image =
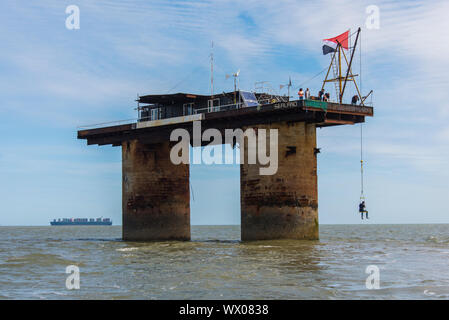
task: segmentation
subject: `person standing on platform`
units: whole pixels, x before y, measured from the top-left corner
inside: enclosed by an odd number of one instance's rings
[[[298,92],[299,100],[304,100],[304,92],[302,88],[300,88]]]
[[[318,94],[319,100],[322,101],[323,101],[324,95],[324,91],[325,90],[321,89]]]

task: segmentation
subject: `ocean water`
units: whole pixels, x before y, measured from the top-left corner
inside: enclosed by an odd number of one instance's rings
[[[84,226],[70,227],[0,227],[0,299],[449,299],[449,225],[320,225],[320,241],[294,241],[286,240],[241,243],[239,226],[192,226],[192,242],[152,242],[142,243],[121,241],[121,226],[103,227]],[[66,289],[66,268],[69,264],[78,266],[80,273],[80,290],[70,290]],[[367,289],[366,284],[368,265],[375,265],[379,271],[379,289]]]

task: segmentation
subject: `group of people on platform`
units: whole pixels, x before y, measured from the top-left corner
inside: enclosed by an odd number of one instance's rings
[[[304,92],[303,88],[300,88],[298,92],[299,100],[310,99],[310,97],[311,97],[309,88],[307,88]],[[325,93],[323,89],[318,92],[318,97],[320,101],[330,101],[330,95],[329,93]]]
[[[308,87],[304,92],[303,88],[300,88],[298,92],[299,100],[310,99],[310,91]],[[324,101],[326,102],[330,101],[330,94],[329,92],[325,93],[324,89],[321,89],[318,93],[318,98],[320,101]],[[359,98],[359,96],[358,95],[354,95],[351,100],[351,104],[356,105],[357,105]]]
[[[298,92],[299,100],[310,99],[310,91],[308,87],[305,92],[304,90],[303,92],[303,90],[301,87]]]

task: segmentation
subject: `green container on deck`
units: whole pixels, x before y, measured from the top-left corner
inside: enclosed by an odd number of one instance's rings
[[[305,100],[305,105],[306,107],[319,108],[325,111],[327,111],[327,102],[323,101],[315,100]]]

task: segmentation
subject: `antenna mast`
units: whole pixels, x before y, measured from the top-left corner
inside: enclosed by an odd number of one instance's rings
[[[214,90],[213,73],[213,65],[214,61],[213,48],[213,41],[211,41],[211,52],[210,56],[211,72],[211,97],[213,100],[214,96]]]
[[[240,68],[237,72],[232,75],[234,78],[234,104],[238,103],[236,101],[237,87],[237,83],[240,71]]]
[[[288,102],[290,99],[290,88],[292,85],[291,81],[291,77],[289,76],[288,91]]]

